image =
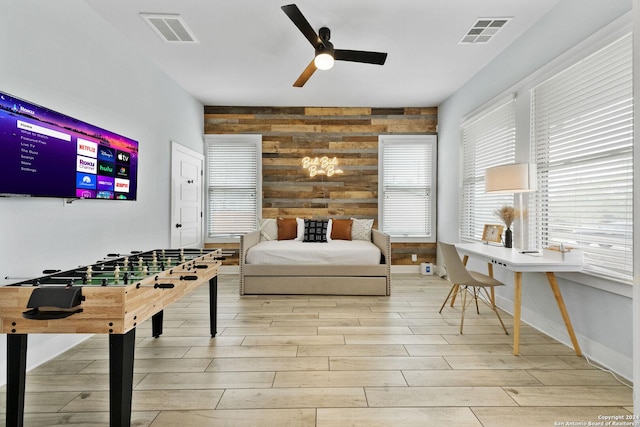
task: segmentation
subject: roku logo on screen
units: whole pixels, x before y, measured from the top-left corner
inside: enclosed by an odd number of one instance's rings
[[[76,170],[79,172],[83,172],[87,173],[96,174],[97,168],[97,162],[93,159],[80,156],[77,156],[77,163]]]

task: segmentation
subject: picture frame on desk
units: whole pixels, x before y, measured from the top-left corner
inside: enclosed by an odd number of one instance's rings
[[[482,237],[482,241],[487,243],[502,243],[502,235],[504,230],[504,226],[499,224],[485,224],[484,227]]]

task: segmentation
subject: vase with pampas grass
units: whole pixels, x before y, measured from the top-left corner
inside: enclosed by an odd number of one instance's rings
[[[512,248],[513,243],[512,231],[510,227],[519,214],[518,210],[516,210],[513,206],[507,205],[503,205],[503,206],[495,210],[494,214],[502,220],[506,226],[504,242],[504,246],[507,248]]]

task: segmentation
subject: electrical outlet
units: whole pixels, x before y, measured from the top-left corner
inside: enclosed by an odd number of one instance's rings
[[[415,262],[413,263],[417,262],[417,254],[412,254],[411,257],[412,262]]]

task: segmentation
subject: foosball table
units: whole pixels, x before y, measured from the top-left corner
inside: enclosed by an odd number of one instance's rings
[[[187,249],[160,249],[146,252],[133,252],[125,256],[110,254],[103,261],[66,271],[45,271],[42,276],[0,287],[0,332],[7,335],[7,393],[6,426],[23,426],[27,346],[27,334],[64,334],[68,333],[109,334],[110,426],[130,426],[136,326],[151,318],[152,335],[157,338],[162,334],[163,309],[205,283],[209,283],[210,329],[212,338],[216,335],[217,301],[217,278],[221,255],[221,250]]]

